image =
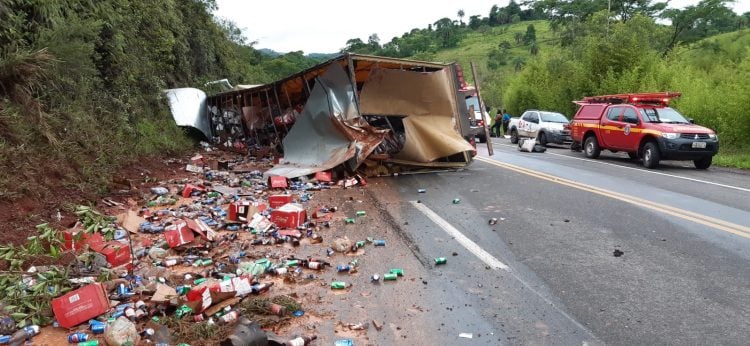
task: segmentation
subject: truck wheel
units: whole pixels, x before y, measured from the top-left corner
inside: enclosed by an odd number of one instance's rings
[[[517,144],[519,139],[518,134],[516,129],[512,129],[511,131],[510,138],[510,142],[513,144]]]
[[[633,160],[637,160],[638,158],[638,156],[636,152],[629,152],[627,153],[629,157],[629,158]]]
[[[547,141],[546,134],[543,132],[542,131],[539,135],[539,144],[546,147],[548,142]]]
[[[694,164],[697,169],[706,169],[710,167],[712,163],[712,156],[708,156],[698,160],[693,160]]]
[[[584,151],[587,158],[595,159],[599,157],[601,150],[599,146],[598,141],[594,135],[587,137],[584,143]]]
[[[643,165],[647,168],[655,168],[659,165],[660,159],[660,154],[658,146],[653,142],[649,142],[644,145],[643,152]]]

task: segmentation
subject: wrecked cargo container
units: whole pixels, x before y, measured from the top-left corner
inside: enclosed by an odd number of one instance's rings
[[[279,175],[292,178],[332,169],[352,174],[359,171],[371,176],[399,172],[440,168],[460,168],[469,164],[475,152],[467,140],[472,134],[467,115],[468,111],[461,89],[463,79],[460,67],[456,65],[352,54],[345,54],[273,83],[228,91],[206,97],[202,102],[190,99],[199,109],[178,105],[182,100],[175,100],[182,92],[193,97],[198,93],[188,94],[185,88],[166,91],[177,124],[200,124],[202,132],[215,143],[235,149],[271,147],[283,157],[274,168],[265,173],[269,176]],[[202,118],[188,121],[189,116]]]

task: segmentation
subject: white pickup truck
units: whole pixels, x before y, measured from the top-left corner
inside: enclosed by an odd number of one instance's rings
[[[572,142],[570,134],[569,121],[562,113],[534,110],[528,110],[519,117],[511,118],[508,128],[510,132],[510,139],[512,144],[517,144],[520,138],[536,138],[539,144],[546,146],[548,143],[563,144]]]

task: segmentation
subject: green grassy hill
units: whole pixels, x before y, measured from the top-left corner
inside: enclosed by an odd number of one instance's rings
[[[463,68],[468,82],[473,84],[473,78],[471,77],[470,62],[474,62],[477,67],[483,93],[487,103],[493,105],[501,105],[501,89],[506,80],[517,73],[514,60],[519,58],[526,62],[534,58],[530,51],[530,46],[520,43],[516,43],[515,38],[516,33],[524,34],[530,24],[535,26],[537,43],[540,53],[553,48],[553,44],[557,41],[553,35],[548,21],[544,20],[535,21],[527,21],[494,27],[483,26],[476,30],[470,30],[466,32],[458,47],[440,50],[432,54],[421,54],[411,57],[417,59],[425,59],[442,62],[458,62]],[[494,70],[488,67],[489,56],[492,51],[499,49],[499,44],[504,41],[509,42],[511,46],[507,54],[507,63]]]

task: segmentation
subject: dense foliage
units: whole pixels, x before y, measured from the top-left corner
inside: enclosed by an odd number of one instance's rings
[[[46,190],[39,184],[57,188],[61,186],[100,187],[105,185],[114,169],[120,164],[144,155],[177,152],[190,148],[191,143],[171,119],[160,93],[166,88],[203,85],[206,81],[227,78],[234,83],[257,83],[271,81],[315,63],[298,52],[272,57],[256,51],[235,25],[212,16],[216,6],[213,0],[7,0],[0,3],[0,166],[15,168],[0,170],[0,199],[16,198],[23,194],[43,194]]]

